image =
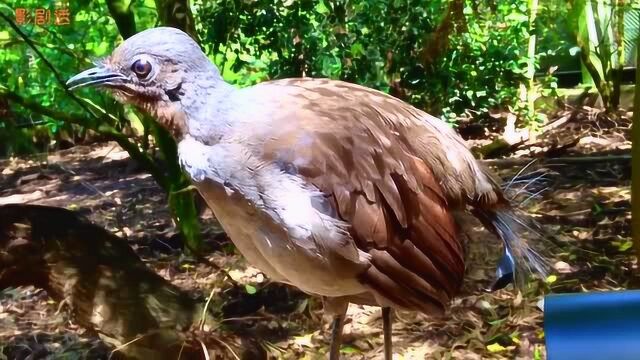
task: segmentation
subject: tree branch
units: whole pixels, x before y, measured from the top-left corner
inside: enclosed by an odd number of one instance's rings
[[[126,39],[132,36],[136,33],[136,28],[135,15],[131,8],[135,0],[128,0],[128,5],[126,0],[106,0],[106,3],[112,18],[113,18],[120,33],[124,39]]]
[[[588,164],[606,162],[628,162],[632,159],[630,154],[623,154],[621,155],[599,156],[582,156],[568,157],[546,158],[516,158],[494,159],[480,160],[481,163],[490,166],[500,167],[500,168],[525,165],[533,161],[538,161],[543,164],[548,165],[584,164]]]
[[[77,60],[78,55],[71,50],[60,46],[55,46],[50,44],[46,44],[36,41],[32,41],[32,43],[41,47],[47,47],[51,49],[54,49],[63,53]],[[2,45],[2,48],[6,49],[15,45],[23,45],[27,42],[22,39],[13,39],[6,42]]]
[[[194,18],[190,8],[189,0],[155,0],[159,20],[163,25],[177,28],[189,34],[195,41],[199,43],[199,38],[196,31]]]

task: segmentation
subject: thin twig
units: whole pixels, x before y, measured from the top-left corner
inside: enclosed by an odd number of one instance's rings
[[[587,156],[566,157],[548,158],[535,158],[540,162],[546,165],[586,164],[608,162],[627,162],[631,161],[631,154],[623,154],[621,155]],[[532,161],[532,158],[507,158],[503,159],[494,159],[480,160],[483,164],[491,166],[502,167],[518,166],[526,164]]]
[[[222,322],[243,321],[258,320],[262,320],[271,319],[274,317],[264,316],[246,316],[242,317],[235,317],[225,318],[219,321]]]
[[[183,352],[186,342],[184,340],[181,345],[181,347],[178,355],[177,360],[181,360],[181,356]]]
[[[531,179],[517,191],[514,197],[518,196],[519,194],[525,191],[527,191],[528,187],[533,184],[537,181],[543,179],[545,179],[546,173],[543,173],[539,175],[538,176]]]
[[[207,315],[207,311],[211,301],[214,294],[215,288],[213,288],[210,293],[203,308],[200,321],[199,328],[202,332],[204,330],[204,326],[206,322]]]
[[[78,179],[79,183],[84,186],[88,189],[105,198],[109,199],[112,197],[107,195],[96,187],[84,180],[80,179],[77,173],[72,170],[68,169],[62,165],[58,163],[52,165],[56,166],[64,172],[79,178]]]
[[[209,355],[208,350],[203,342],[199,339],[197,339],[201,346],[205,359],[206,360],[210,360],[210,356]]]
[[[220,339],[213,337],[214,340],[220,343],[228,349],[228,350],[233,356],[236,360],[240,360],[240,358],[231,347],[230,345]],[[200,340],[201,345],[204,347],[204,345]],[[208,358],[208,354],[206,354],[207,356],[207,360]]]
[[[115,348],[111,351],[109,356],[108,359],[109,360],[111,359],[114,353],[128,346],[133,343],[138,341],[146,336],[147,335],[140,335],[132,340],[119,346]]]
[[[68,123],[80,125],[95,131],[118,143],[125,151],[147,171],[151,174],[156,181],[163,190],[168,192],[169,186],[168,179],[164,175],[164,171],[146,154],[139,149],[138,145],[129,140],[131,139],[105,122],[98,122],[97,119],[87,119],[77,114],[60,112],[44,106],[38,103],[23,97],[0,84],[0,96],[3,96],[36,113],[53,118],[62,120]]]

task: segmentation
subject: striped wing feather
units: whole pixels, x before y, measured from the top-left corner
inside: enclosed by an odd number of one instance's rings
[[[280,85],[299,86],[299,92],[285,101],[289,107],[299,106],[287,114],[298,118],[276,119],[274,134],[265,144],[265,157],[300,176],[323,192],[333,208],[324,211],[338,217],[350,225],[349,232],[357,247],[371,255],[371,265],[358,279],[372,291],[378,302],[392,302],[388,305],[430,313],[441,312],[460,287],[464,271],[464,253],[452,212],[464,193],[464,184],[458,184],[458,190],[448,185],[449,195],[445,190],[442,179],[437,178],[430,161],[439,161],[441,169],[450,166],[442,161],[448,155],[439,153],[440,159],[430,157],[435,152],[429,146],[439,146],[439,143],[416,145],[415,139],[431,139],[429,128],[422,123],[420,116],[425,114],[387,95],[354,85],[339,82],[297,81],[289,80],[269,83],[272,88]],[[406,118],[393,118],[397,113],[405,114]],[[459,151],[454,145],[448,151]]]

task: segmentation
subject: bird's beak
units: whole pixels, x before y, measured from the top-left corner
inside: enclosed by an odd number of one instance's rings
[[[128,78],[127,77],[119,73],[102,66],[89,69],[78,74],[69,79],[66,83],[70,90],[72,90],[80,87],[91,86],[118,85]]]

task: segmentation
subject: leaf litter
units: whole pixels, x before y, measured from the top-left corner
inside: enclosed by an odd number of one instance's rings
[[[287,286],[273,283],[239,256],[208,210],[203,212],[207,260],[225,271],[217,271],[180,253],[181,240],[170,217],[165,196],[150,176],[142,172],[116,144],[108,143],[91,146],[78,146],[68,150],[21,159],[14,158],[0,162],[0,203],[21,202],[65,207],[76,211],[128,241],[141,258],[161,276],[202,300],[212,295],[210,304],[220,316],[222,326],[202,332],[223,332],[227,338],[250,336],[270,358],[295,359],[324,358],[328,348],[329,323],[323,318],[321,302]],[[556,272],[546,281],[531,280],[524,296],[509,288],[493,293],[483,292],[492,280],[501,245],[479,226],[469,233],[472,240],[468,252],[467,277],[460,296],[454,300],[446,316],[435,318],[415,313],[397,312],[394,324],[394,359],[545,359],[542,318],[538,303],[545,293],[618,290],[637,286],[639,282],[635,274],[636,263],[630,241],[630,164],[626,162],[602,162],[591,164],[569,164],[547,168],[540,162],[527,171],[545,171],[544,191],[526,203],[526,208],[549,234],[555,234],[555,242],[548,244]],[[0,354],[9,359],[80,358],[107,358],[113,350],[95,335],[76,325],[63,304],[54,303],[42,289],[25,287],[0,291]],[[582,122],[572,121],[541,138],[541,145],[518,151],[518,156],[531,156],[558,145],[563,137],[581,137],[569,151],[570,155],[620,153],[629,143],[628,120],[596,122],[598,115],[581,108]],[[380,308],[351,305],[344,333],[343,357],[349,359],[383,359]],[[502,179],[511,179],[521,168],[498,169]]]

